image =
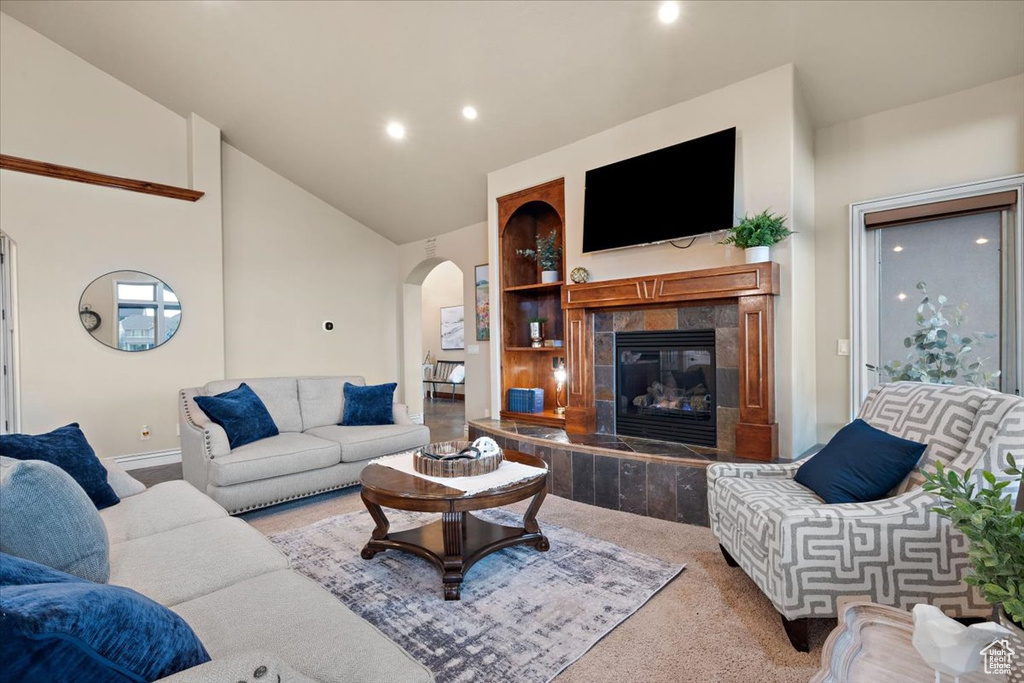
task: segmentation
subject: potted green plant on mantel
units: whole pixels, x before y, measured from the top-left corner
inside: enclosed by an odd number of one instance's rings
[[[1022,473],[1013,456],[1008,453],[1005,473],[1011,478],[1000,480],[989,471],[981,471],[986,486],[977,487],[970,469],[961,476],[937,462],[935,472],[925,474],[924,489],[938,495],[946,504],[932,509],[938,514],[950,519],[954,527],[968,539],[969,572],[963,581],[979,588],[985,600],[998,609],[999,623],[1014,632],[1010,638],[1017,652],[1024,652],[1024,512],[1014,510],[1011,496],[1003,494],[1005,489],[1020,488]],[[1019,668],[1020,677],[1011,676],[1010,681],[1024,680],[1024,668]]]
[[[548,236],[544,237],[538,234],[536,238],[536,249],[517,249],[515,254],[538,262],[541,267],[541,283],[554,283],[559,281],[560,277],[559,271],[562,252],[562,247],[557,244],[558,234],[557,230],[552,229]]]
[[[729,234],[719,243],[728,244],[744,249],[746,263],[757,263],[770,261],[770,248],[794,233],[785,226],[786,217],[782,215],[775,215],[766,210],[754,216],[744,216],[737,225],[729,229]]]

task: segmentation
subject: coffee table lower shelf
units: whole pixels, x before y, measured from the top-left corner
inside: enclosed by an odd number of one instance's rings
[[[459,600],[461,595],[461,584],[472,565],[487,555],[504,548],[516,545],[531,545],[540,551],[547,551],[550,547],[547,539],[540,531],[530,531],[521,527],[511,527],[488,522],[468,512],[444,512],[441,520],[414,529],[385,534],[380,538],[373,537],[361,551],[361,558],[370,560],[378,553],[388,550],[397,550],[414,554],[434,563],[442,573],[445,600]]]

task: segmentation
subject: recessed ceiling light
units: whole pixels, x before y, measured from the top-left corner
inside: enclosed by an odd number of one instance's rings
[[[903,251],[903,247],[898,245],[893,248],[893,251],[898,253],[899,252]]]
[[[667,24],[672,23],[678,19],[680,12],[678,3],[673,1],[667,1],[662,3],[658,11],[658,16],[661,22]]]
[[[901,301],[905,300],[908,296],[904,293],[902,292],[897,295],[897,299]]]
[[[386,128],[387,134],[394,139],[404,139],[406,132],[404,126],[397,122],[389,122]]]
[[[981,237],[983,238],[979,238],[976,240],[976,244],[983,245],[983,244],[987,244],[990,240],[986,238]]]
[[[478,117],[478,113],[476,109],[472,106],[466,105],[462,110],[462,115],[468,120],[474,120]]]

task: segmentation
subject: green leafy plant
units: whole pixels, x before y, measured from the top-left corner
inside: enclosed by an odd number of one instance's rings
[[[1001,607],[1011,619],[1019,625],[1024,626],[1024,513],[1014,510],[1010,495],[1003,495],[1003,491],[1014,484],[1014,476],[1019,489],[1022,473],[1013,456],[1008,453],[1006,473],[1011,479],[998,480],[990,471],[981,471],[982,477],[988,485],[976,489],[971,470],[967,470],[961,478],[955,471],[946,470],[939,461],[933,474],[926,471],[924,489],[937,494],[947,505],[933,508],[936,513],[950,519],[955,528],[965,535],[969,541],[968,555],[970,566],[965,582],[980,589],[986,601]]]
[[[771,246],[783,240],[794,233],[785,226],[786,216],[771,214],[767,209],[752,217],[746,216],[735,226],[729,229],[729,233],[719,244],[731,244],[743,249],[762,246]]]
[[[543,317],[533,316],[528,319],[528,323],[538,323],[543,324],[547,322],[547,318]]]
[[[557,244],[558,232],[553,228],[547,237],[537,236],[536,241],[536,249],[517,249],[515,254],[539,262],[542,270],[547,271],[555,271],[559,270],[562,251],[562,247]]]
[[[881,368],[888,376],[891,381],[914,381],[942,384],[954,384],[958,378],[969,385],[996,388],[1001,371],[987,371],[984,366],[989,359],[978,355],[983,339],[991,339],[997,335],[990,333],[961,334],[968,321],[966,314],[967,304],[963,303],[955,307],[949,306],[947,296],[939,295],[933,302],[928,292],[926,282],[917,282],[916,288],[922,293],[923,298],[916,311],[916,321],[918,328],[909,336],[904,339],[904,346],[910,350],[904,362],[893,360]],[[878,372],[879,367],[868,364],[868,369]],[[973,350],[975,354],[973,360],[969,355]]]

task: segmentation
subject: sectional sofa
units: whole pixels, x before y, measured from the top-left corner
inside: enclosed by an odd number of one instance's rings
[[[412,422],[404,405],[396,403],[393,408],[394,424],[369,426],[340,426],[344,412],[344,383],[365,386],[364,378],[359,376],[287,377],[213,381],[202,387],[181,390],[179,396],[179,418],[184,479],[234,514],[356,484],[363,468],[370,459],[419,447],[429,443],[429,428]],[[213,395],[236,389],[242,382],[246,383],[265,404],[279,431],[279,435],[231,449],[225,432],[202,411],[194,400],[197,395]]]
[[[99,511],[110,541],[110,583],[128,587],[174,610],[189,624],[209,652],[212,661],[164,679],[171,683],[210,683],[228,681],[304,683],[308,681],[378,683],[429,683],[433,675],[398,646],[315,582],[289,569],[288,559],[260,533],[241,520],[229,517],[225,509],[184,481],[170,481],[132,495],[120,489],[121,502]]]

